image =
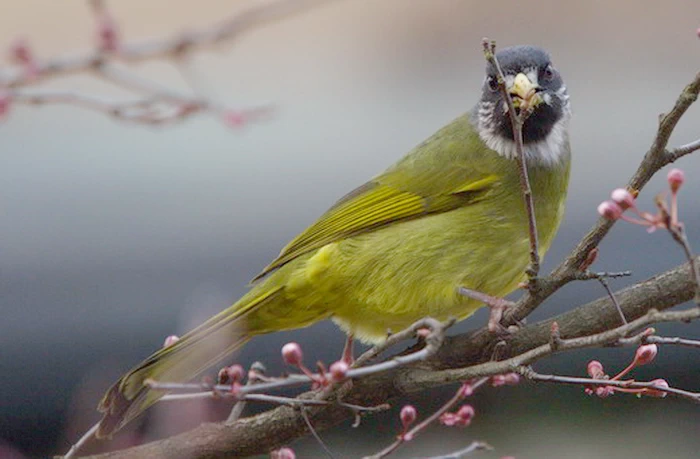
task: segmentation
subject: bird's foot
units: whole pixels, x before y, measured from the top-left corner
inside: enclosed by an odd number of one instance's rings
[[[351,333],[347,337],[346,341],[342,355],[341,361],[345,362],[350,368],[355,362],[354,355],[354,337]]]
[[[490,308],[490,314],[488,322],[488,329],[493,333],[505,335],[512,334],[511,327],[504,327],[501,323],[505,310],[515,304],[511,301],[498,297],[496,297],[463,287],[459,287],[460,294],[481,302]]]

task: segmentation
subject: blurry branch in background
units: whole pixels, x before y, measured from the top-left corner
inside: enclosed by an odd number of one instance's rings
[[[88,4],[95,19],[94,49],[83,54],[44,58],[37,56],[29,41],[19,38],[9,48],[9,58],[14,65],[10,68],[0,68],[0,117],[6,116],[13,104],[37,105],[56,104],[68,104],[103,113],[120,120],[155,125],[178,122],[189,118],[196,114],[205,113],[218,117],[230,127],[239,127],[269,115],[272,107],[267,105],[233,109],[198,95],[184,93],[168,88],[133,71],[126,66],[157,60],[167,60],[176,65],[186,59],[194,52],[230,41],[259,26],[300,12],[312,6],[327,3],[321,0],[272,0],[258,1],[251,7],[211,26],[183,32],[159,39],[130,43],[121,35],[120,28],[103,0],[90,0]],[[35,89],[43,83],[63,77],[83,73],[133,92],[133,97],[116,100],[97,95],[71,91]]]
[[[616,277],[627,273],[597,273],[589,271],[598,253],[597,247],[618,218],[654,229],[666,229],[683,248],[688,262],[650,279],[613,293],[609,288],[606,296],[553,318],[517,328],[509,335],[494,333],[490,325],[473,332],[451,337],[443,336],[446,325],[427,319],[388,339],[389,344],[415,336],[426,339],[398,356],[376,364],[351,368],[331,365],[329,374],[321,363],[316,374],[303,366],[301,349],[293,342],[282,348],[285,361],[305,374],[248,385],[241,385],[242,369],[235,369],[232,384],[206,388],[209,392],[224,391],[236,396],[300,384],[311,385],[312,390],[299,395],[295,403],[284,397],[274,402],[282,405],[272,410],[231,423],[205,424],[185,433],[125,450],[103,454],[98,457],[180,457],[245,456],[270,452],[312,432],[319,439],[317,432],[351,418],[361,412],[376,410],[395,398],[437,386],[459,383],[460,387],[453,397],[434,413],[411,429],[418,416],[413,407],[404,405],[399,417],[403,428],[393,443],[373,457],[385,457],[413,438],[428,425],[438,420],[445,426],[467,426],[475,414],[471,405],[464,405],[455,412],[448,412],[462,399],[487,382],[496,387],[519,382],[521,375],[532,381],[582,385],[588,394],[603,397],[618,393],[663,397],[670,394],[694,401],[700,400],[700,395],[675,388],[661,378],[646,382],[621,379],[638,366],[648,364],[657,356],[659,344],[676,344],[699,349],[700,343],[691,339],[658,337],[649,325],[662,322],[687,322],[700,318],[698,258],[693,256],[679,220],[677,193],[685,177],[676,168],[667,175],[672,197],[670,205],[660,198],[656,200],[658,214],[637,211],[635,198],[652,176],[669,163],[700,148],[700,140],[674,149],[667,149],[668,141],[678,121],[696,99],[700,90],[700,72],[683,91],[670,112],[661,117],[656,137],[626,189],[614,190],[611,200],[600,205],[599,211],[603,216],[567,257],[550,275],[538,278],[536,285],[525,290],[523,298],[503,311],[503,325],[516,325],[553,293],[571,281]],[[588,378],[539,374],[528,366],[548,356],[570,350],[608,346],[638,346],[634,360],[614,377],[607,376],[600,361],[590,361],[587,367]],[[385,345],[371,350],[357,361],[361,364],[369,363],[389,346]],[[287,447],[273,451],[272,457],[293,458],[294,452]],[[153,387],[202,390],[202,385],[170,387],[164,382],[153,383]],[[696,300],[696,307],[678,311],[666,310],[691,300]],[[471,445],[462,450],[466,454],[480,449]],[[636,213],[635,218],[624,215],[626,209]],[[271,395],[258,401],[272,401]]]

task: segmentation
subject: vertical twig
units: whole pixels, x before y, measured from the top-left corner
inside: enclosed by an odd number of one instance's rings
[[[695,283],[695,290],[694,301],[697,306],[700,306],[700,270],[694,256],[682,224],[677,224],[675,225],[668,225],[668,229],[674,240],[682,247],[690,265],[690,269]]]
[[[302,406],[300,408],[300,412],[309,430],[320,445],[323,449],[326,454],[330,459],[336,458],[332,452],[317,432],[313,426],[310,420],[306,411],[306,407]]]
[[[495,54],[496,42],[485,38],[483,42],[484,55],[487,61],[494,66],[499,87],[504,97],[512,127],[517,155],[516,160],[518,164],[521,188],[528,218],[530,246],[530,265],[526,271],[529,278],[528,288],[533,290],[540,267],[539,247],[538,236],[532,192],[529,179],[523,144],[522,129],[525,121],[532,111],[532,107],[522,107],[519,115],[516,111],[511,97],[506,87],[504,75]]]

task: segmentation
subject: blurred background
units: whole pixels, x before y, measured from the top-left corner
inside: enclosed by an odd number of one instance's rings
[[[682,88],[700,68],[700,6],[696,0],[563,2],[559,1],[349,0],[335,2],[261,27],[216,50],[194,53],[190,70],[203,95],[235,108],[272,101],[276,109],[271,120],[234,130],[207,114],[173,127],[157,128],[124,123],[74,107],[13,108],[0,127],[0,457],[60,454],[99,418],[94,408],[103,392],[121,373],[162,345],[165,336],[184,332],[237,299],[246,289],[246,283],[297,233],[346,192],[370,178],[476,102],[483,76],[482,37],[496,38],[500,46],[529,43],[547,47],[567,82],[575,115],[571,127],[574,161],[567,217],[544,265],[550,270],[597,219],[596,205],[630,177],[654,136],[658,114],[669,109]],[[396,457],[436,455],[463,447],[476,438],[498,448],[478,457],[499,458],[697,457],[699,408],[685,401],[615,396],[605,400],[584,396],[581,388],[526,384],[482,391],[474,399],[478,417],[467,430],[437,426],[399,452]],[[0,45],[25,35],[41,58],[90,49],[94,21],[85,3],[5,0],[0,18]],[[240,1],[121,0],[110,5],[126,41],[147,39],[214,22],[251,3]],[[683,262],[681,251],[663,231],[649,235],[640,226],[618,224],[603,244],[596,270],[633,270],[631,279],[611,281],[615,290]],[[342,349],[344,335],[329,322],[308,329],[257,338],[234,359],[244,365],[261,359],[273,374],[284,371],[278,349],[291,338],[303,344],[308,360],[335,361]],[[154,409],[104,448],[112,448],[168,435],[205,419],[223,419],[228,407],[209,404]],[[347,423],[321,434],[340,458],[372,453],[391,442],[399,427],[397,410],[367,418],[357,432]],[[664,347],[655,363],[636,372],[638,379],[662,377],[677,387],[700,391],[700,352]],[[588,350],[551,358],[534,365],[540,371],[584,376],[586,361],[596,357],[613,373],[631,359],[634,349]],[[689,177],[681,193],[681,211],[691,242],[700,250],[700,154],[678,161]],[[539,308],[533,318],[539,320],[605,294],[597,283],[569,285]],[[140,74],[176,88],[189,89],[179,72],[165,61],[138,66]],[[694,106],[682,121],[670,144],[686,143],[700,137],[700,106]],[[84,75],[53,81],[49,87],[121,95]],[[414,395],[410,400],[424,414],[440,405],[456,388],[445,388]],[[665,170],[644,190],[639,201],[651,210],[653,196],[666,189]],[[658,326],[661,334],[700,337],[699,325]],[[311,438],[292,444],[300,457],[322,456],[322,450]],[[452,330],[457,333],[486,324],[482,313]]]

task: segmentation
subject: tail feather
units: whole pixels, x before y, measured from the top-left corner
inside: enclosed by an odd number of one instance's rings
[[[261,332],[249,326],[247,318],[265,305],[268,305],[280,297],[283,287],[278,287],[259,293],[252,291],[237,303],[208,320],[203,324],[185,335],[173,345],[159,350],[120,378],[107,392],[98,406],[98,410],[104,413],[96,434],[98,438],[108,437],[139,415],[146,409],[158,401],[165,393],[159,391],[152,391],[143,384],[148,379],[166,382],[183,382],[195,377],[242,346],[254,335]]]

